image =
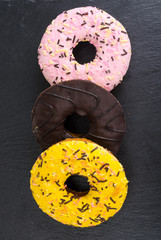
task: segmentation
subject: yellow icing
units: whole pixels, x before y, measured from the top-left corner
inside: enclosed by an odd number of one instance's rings
[[[127,194],[127,185],[128,181],[126,178],[124,170],[122,166],[116,158],[108,151],[102,147],[88,140],[76,138],[78,139],[67,139],[52,146],[47,150],[42,153],[33,166],[31,171],[30,186],[35,200],[41,209],[50,216],[62,223],[79,227],[88,227],[97,225],[111,217],[121,209]],[[64,184],[66,180],[71,174],[79,174],[87,177],[90,185],[90,191],[84,196],[80,197],[76,196],[72,193],[67,192],[66,187]],[[99,202],[94,198],[99,198]]]

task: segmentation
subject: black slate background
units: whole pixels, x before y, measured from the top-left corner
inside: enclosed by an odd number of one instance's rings
[[[63,0],[39,1],[31,0],[29,1],[0,1],[0,130],[0,214],[0,240],[48,240],[52,239],[109,240],[161,240],[161,234],[161,0],[116,0],[108,0]],[[113,92],[123,106],[127,123],[127,131],[117,157],[125,168],[129,182],[129,192],[125,203],[121,211],[108,221],[96,227],[83,229],[70,227],[53,220],[40,210],[34,200],[29,188],[30,170],[34,162],[41,151],[35,140],[31,130],[31,110],[36,99],[40,92],[49,86],[43,77],[37,63],[37,48],[46,27],[58,14],[65,10],[76,7],[89,5],[96,6],[105,10],[123,23],[129,34],[131,40],[133,53],[130,68],[123,82]]]

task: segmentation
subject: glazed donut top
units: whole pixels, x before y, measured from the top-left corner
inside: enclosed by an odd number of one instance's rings
[[[68,139],[50,147],[49,149],[42,153],[35,163],[31,171],[31,175],[30,184],[33,196],[41,209],[51,217],[65,224],[81,227],[95,226],[105,221],[119,211],[123,204],[126,197],[128,184],[123,167],[113,155],[102,147],[85,139],[73,139],[75,140]],[[89,192],[83,196],[79,196],[70,192],[67,188],[66,180],[71,176],[75,174],[87,178],[90,186]]]
[[[123,110],[120,104],[112,94],[101,87],[89,81],[75,80],[66,82],[60,83],[50,87],[40,94],[36,102],[32,112],[32,128],[36,138],[42,149],[44,150],[53,144],[63,140],[67,138],[72,138],[72,136],[67,130],[66,126],[66,122],[69,116],[73,116],[75,113],[79,115],[87,118],[89,122],[89,128],[88,132],[81,134],[80,137],[84,137],[101,145],[105,147],[113,153],[117,153],[119,149],[125,130],[125,123]],[[72,123],[75,124],[75,121]],[[81,125],[81,123],[77,126]]]
[[[122,24],[106,12],[95,7],[83,7],[81,8],[77,8],[66,11],[59,15],[57,17],[47,28],[45,33],[42,38],[38,51],[38,56],[39,64],[45,78],[51,85],[60,82],[74,79],[89,80],[101,86],[110,92],[114,87],[120,83],[128,68],[131,56],[131,47],[127,32],[126,31]],[[88,41],[96,47],[96,55],[94,60],[89,63],[83,64],[78,63],[73,55],[73,50],[80,41]]]

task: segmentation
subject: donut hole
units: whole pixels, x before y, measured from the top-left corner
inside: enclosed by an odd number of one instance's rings
[[[67,131],[74,134],[87,134],[89,132],[90,126],[90,122],[87,116],[86,115],[82,116],[75,112],[73,114],[69,115],[65,121],[64,126]]]
[[[73,47],[73,54],[75,58],[78,63],[83,64],[88,63],[94,60],[96,55],[96,47],[88,41],[81,41],[81,43],[80,41],[74,49]]]
[[[88,178],[84,176],[76,174],[72,174],[74,175],[69,176],[65,182],[65,184],[67,192],[71,192],[72,193],[75,195],[79,196],[83,196],[87,194],[88,193],[90,189],[90,185],[88,181]]]

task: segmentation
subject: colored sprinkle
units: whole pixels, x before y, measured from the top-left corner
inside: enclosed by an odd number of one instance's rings
[[[63,66],[66,70],[70,70],[69,69],[64,63]]]
[[[69,27],[69,25],[64,23],[63,25],[67,27]]]
[[[86,77],[90,80],[92,80],[92,78],[90,76]]]

